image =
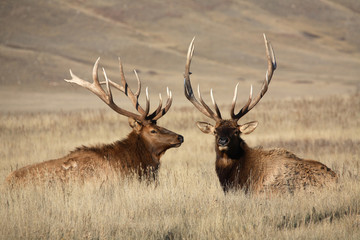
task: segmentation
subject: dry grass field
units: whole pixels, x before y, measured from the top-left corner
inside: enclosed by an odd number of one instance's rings
[[[337,172],[341,179],[335,189],[327,189],[311,194],[300,193],[279,196],[265,195],[258,196],[246,195],[242,192],[234,192],[224,195],[218,181],[214,167],[215,156],[212,137],[201,133],[195,125],[195,121],[204,119],[194,108],[174,108],[158,123],[185,136],[185,143],[179,149],[170,149],[161,160],[160,185],[146,184],[134,179],[124,179],[120,182],[88,183],[81,185],[75,182],[65,186],[29,186],[20,190],[9,191],[3,187],[0,196],[0,239],[7,239],[360,239],[360,168],[359,164],[360,150],[360,94],[354,95],[293,99],[283,101],[269,100],[261,102],[243,121],[258,119],[260,124],[256,131],[244,139],[253,147],[261,145],[267,148],[284,147],[300,156],[319,160]],[[5,113],[0,116],[0,179],[4,179],[11,170],[33,163],[62,156],[77,146],[111,142],[126,136],[130,129],[125,118],[117,116],[110,110],[83,110],[85,111],[27,112]],[[224,114],[229,106],[222,106]]]

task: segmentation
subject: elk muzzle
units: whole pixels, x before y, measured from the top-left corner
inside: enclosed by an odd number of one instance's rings
[[[176,135],[178,136],[174,138],[168,142],[171,146],[169,147],[180,147],[181,145],[184,141],[184,137],[181,135]]]
[[[181,145],[184,141],[184,137],[182,135],[178,135],[177,140],[178,138],[179,143],[177,144],[178,146],[177,147]]]
[[[219,137],[217,140],[217,144],[220,151],[224,151],[228,149],[228,145],[230,141],[231,140],[227,137]]]

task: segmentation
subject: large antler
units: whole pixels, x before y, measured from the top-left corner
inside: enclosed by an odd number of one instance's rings
[[[236,85],[234,93],[234,97],[232,102],[231,113],[230,111],[231,117],[231,118],[235,120],[239,120],[242,117],[254,107],[266,93],[272,77],[275,70],[277,66],[275,57],[273,49],[271,44],[267,39],[265,34],[263,34],[265,44],[268,67],[266,73],[265,79],[262,86],[261,90],[257,97],[253,100],[252,99],[252,84],[250,90],[249,98],[247,102],[237,114],[234,113],[235,106],[236,104],[237,94],[238,84]]]
[[[187,59],[185,67],[184,81],[184,85],[185,95],[190,102],[201,112],[205,115],[217,121],[221,120],[221,114],[217,104],[214,99],[212,89],[211,89],[210,93],[211,97],[216,113],[213,112],[206,103],[202,99],[199,86],[198,87],[198,92],[200,103],[194,96],[191,84],[190,77],[190,66],[194,50],[194,37],[190,44],[187,55]],[[236,103],[238,84],[236,85],[231,110],[231,115],[232,119],[237,121],[254,107],[260,100],[263,97],[267,90],[272,77],[273,73],[276,68],[276,62],[274,52],[272,47],[269,43],[264,33],[264,38],[268,63],[268,67],[263,85],[261,90],[258,96],[252,102],[252,86],[251,86],[249,99],[243,108],[235,115],[234,110]]]
[[[148,88],[146,88],[146,105],[145,110],[141,107],[138,101],[139,96],[141,91],[141,83],[136,71],[134,70],[138,83],[138,88],[134,95],[129,87],[126,81],[122,65],[120,58],[119,59],[119,63],[121,78],[121,85],[118,84],[110,80],[107,76],[104,68],[102,68],[105,79],[105,82],[99,82],[98,73],[98,68],[100,57],[95,62],[92,73],[93,79],[93,83],[81,79],[74,74],[70,69],[70,74],[72,78],[71,80],[64,79],[68,82],[77,84],[87,89],[95,94],[102,100],[111,108],[118,113],[125,116],[133,118],[141,122],[148,120],[155,121],[167,113],[172,103],[172,94],[167,87],[167,100],[166,104],[164,108],[162,108],[162,101],[161,94],[159,94],[160,102],[158,107],[153,113],[149,114],[150,104],[148,93]],[[112,86],[125,94],[129,98],[136,109],[140,114],[133,113],[121,108],[114,103],[110,86]],[[100,86],[102,85],[106,85],[106,91]]]
[[[190,66],[194,51],[194,43],[195,37],[194,37],[191,42],[188,49],[186,65],[185,64],[184,83],[184,87],[185,95],[190,102],[201,112],[208,117],[213,119],[217,121],[221,120],[221,114],[219,109],[215,101],[213,96],[212,89],[211,90],[211,96],[216,112],[215,114],[210,108],[203,100],[201,96],[199,84],[198,87],[198,95],[200,100],[200,104],[199,102],[194,95],[193,92],[190,79]]]

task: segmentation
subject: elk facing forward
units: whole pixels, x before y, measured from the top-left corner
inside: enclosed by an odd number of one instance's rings
[[[89,90],[98,96],[102,100],[112,109],[119,114],[128,117],[130,127],[133,129],[126,139],[106,145],[102,145],[91,147],[80,147],[63,158],[48,161],[24,167],[13,172],[7,177],[7,182],[11,184],[25,183],[37,180],[48,182],[58,181],[64,182],[70,179],[80,180],[84,181],[94,177],[104,179],[117,175],[129,175],[134,173],[151,180],[156,178],[157,173],[160,163],[160,159],[167,149],[180,146],[183,141],[183,137],[164,128],[156,125],[156,121],[167,113],[172,103],[172,94],[167,90],[168,97],[165,107],[162,109],[162,100],[160,94],[160,102],[158,108],[149,115],[149,100],[148,91],[146,88],[146,105],[145,109],[140,106],[138,100],[141,89],[141,83],[135,71],[138,83],[138,87],[137,92],[133,93],[126,82],[120,58],[119,62],[121,77],[121,85],[118,84],[108,79],[103,68],[103,71],[106,82],[99,82],[98,77],[98,70],[99,58],[95,63],[93,69],[93,84],[79,78],[70,71],[72,79],[64,81],[77,84]],[[133,113],[121,108],[114,103],[110,87],[113,87],[122,92],[130,99],[138,114]],[[101,85],[106,85],[106,91]]]
[[[241,189],[247,192],[262,192],[266,191],[277,192],[292,192],[298,189],[309,189],[326,185],[337,181],[337,176],[333,171],[323,164],[317,161],[301,159],[289,152],[283,149],[266,150],[250,148],[241,137],[242,134],[248,134],[256,129],[258,122],[255,121],[239,125],[238,120],[251,110],[260,100],[266,92],[276,66],[276,61],[272,47],[264,35],[268,67],[261,91],[257,97],[253,99],[251,85],[250,95],[248,101],[238,113],[234,112],[236,102],[238,85],[236,85],[230,113],[232,118],[228,120],[223,120],[219,109],[214,99],[212,89],[210,92],[215,112],[204,102],[201,95],[198,87],[198,92],[200,103],[194,96],[190,80],[190,66],[194,50],[194,38],[190,44],[188,51],[184,77],[185,97],[202,113],[215,121],[215,126],[205,122],[196,122],[202,132],[215,135],[216,168],[216,172],[222,187],[225,192],[231,189]]]

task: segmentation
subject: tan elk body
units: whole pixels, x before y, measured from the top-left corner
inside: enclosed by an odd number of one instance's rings
[[[201,96],[200,90],[198,87],[199,102],[194,96],[190,80],[190,66],[194,50],[194,38],[190,45],[188,51],[185,69],[185,80],[184,85],[185,91],[185,95],[188,99],[198,110],[211,119],[215,120],[215,125],[205,122],[196,122],[202,132],[215,135],[215,147],[216,157],[215,166],[217,175],[224,191],[241,189],[247,192],[259,193],[260,192],[291,192],[302,189],[308,190],[332,184],[337,181],[337,175],[329,168],[318,161],[301,159],[289,151],[282,149],[265,150],[261,148],[252,148],[248,146],[242,138],[242,134],[250,134],[257,126],[258,122],[254,121],[240,125],[237,122],[259,102],[266,92],[276,66],[276,62],[274,52],[271,45],[264,36],[268,66],[265,79],[261,90],[258,96],[253,99],[251,86],[249,99],[243,108],[237,113],[234,112],[236,102],[238,85],[236,85],[230,113],[232,118],[227,120],[222,119],[220,111],[214,99],[212,89],[211,92],[211,97],[215,110],[215,112],[204,102]]]
[[[98,77],[98,59],[94,65],[93,72],[93,83],[90,83],[77,77],[70,71],[72,79],[66,81],[77,84],[88,89],[94,93],[116,112],[129,118],[129,125],[133,129],[126,139],[109,144],[104,144],[91,147],[80,147],[70,153],[66,156],[62,158],[47,161],[27,166],[19,169],[11,173],[6,180],[10,185],[19,184],[24,184],[37,181],[44,182],[65,182],[71,180],[78,180],[85,181],[93,178],[105,180],[111,178],[122,175],[127,176],[133,174],[152,180],[156,179],[158,169],[160,165],[160,159],[167,149],[180,146],[183,141],[183,137],[162,127],[156,125],[156,121],[168,111],[172,102],[172,95],[168,90],[168,98],[165,107],[162,109],[162,100],[160,94],[160,102],[158,107],[153,113],[149,114],[149,101],[148,92],[146,88],[146,107],[144,110],[139,104],[138,99],[141,89],[141,83],[135,71],[138,82],[138,89],[136,93],[132,92],[127,83],[124,75],[121,62],[119,63],[121,76],[121,80],[122,86],[108,79],[104,70],[105,82],[99,82]],[[117,106],[113,101],[110,85],[128,96],[139,114],[132,113]],[[100,86],[106,84],[107,92]]]

